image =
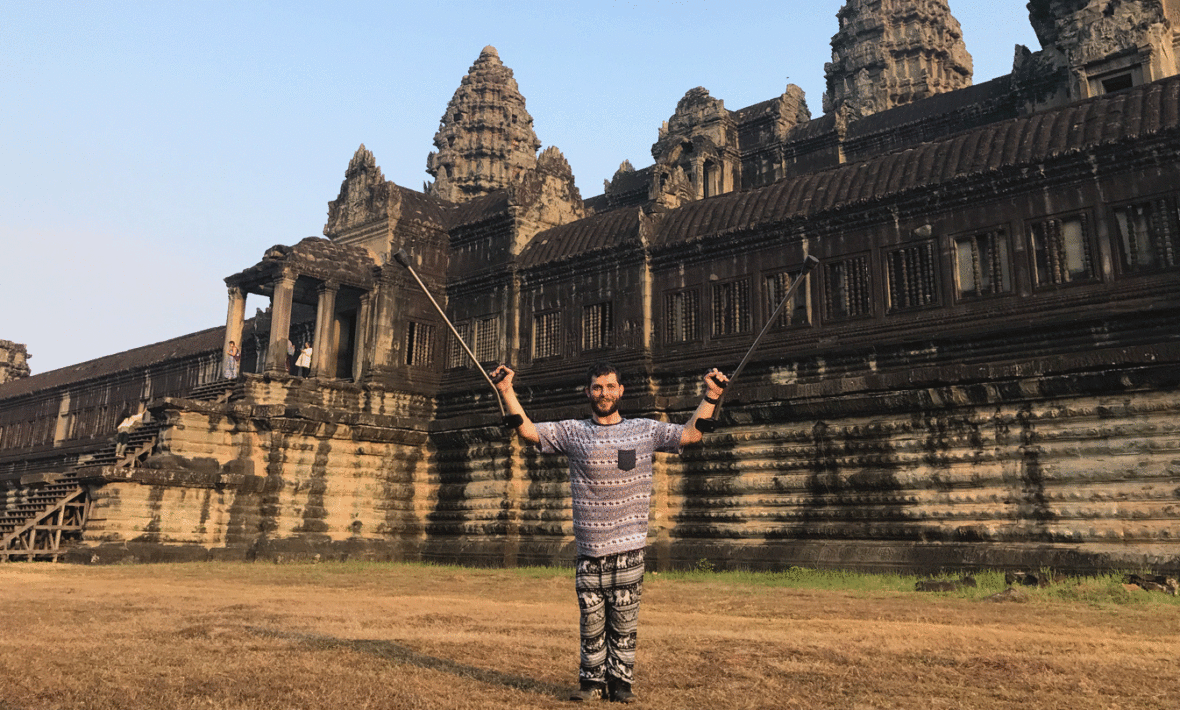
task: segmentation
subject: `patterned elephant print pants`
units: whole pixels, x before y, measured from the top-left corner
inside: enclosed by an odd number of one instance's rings
[[[601,557],[581,557],[577,559],[575,581],[580,610],[581,649],[580,658],[580,680],[605,683],[611,677],[631,684],[635,659],[638,618],[644,572],[644,550],[640,549]]]

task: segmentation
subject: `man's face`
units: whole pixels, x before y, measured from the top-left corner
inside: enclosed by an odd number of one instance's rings
[[[616,373],[610,373],[594,378],[586,389],[586,393],[595,414],[600,417],[609,417],[617,411],[618,403],[622,396],[624,387],[618,382]]]

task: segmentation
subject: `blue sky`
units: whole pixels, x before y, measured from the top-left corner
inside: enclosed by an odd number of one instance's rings
[[[841,0],[628,2],[449,2],[445,3],[212,1],[78,2],[5,0],[0,9],[0,338],[27,344],[34,374],[225,323],[225,277],[256,263],[268,246],[322,234],[328,202],[336,197],[349,159],[362,142],[373,152],[387,179],[418,190],[428,178],[424,164],[446,104],[483,47],[492,44],[515,74],[543,147],[556,145],[570,162],[583,197],[596,195],[624,158],[639,168],[651,164],[650,147],[686,90],[702,85],[733,110],[779,95],[789,82],[802,86],[814,118],[822,114],[823,78]],[[1022,0],[992,3],[952,1],[980,83],[1009,72],[1016,43],[1039,49]],[[253,296],[248,313],[266,303]]]

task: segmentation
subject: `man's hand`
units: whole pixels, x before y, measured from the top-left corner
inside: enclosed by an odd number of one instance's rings
[[[705,396],[711,399],[717,399],[723,394],[725,386],[729,381],[729,378],[723,373],[716,368],[712,368],[704,377],[706,388],[706,392]]]
[[[506,365],[500,365],[490,373],[490,377],[498,391],[503,394],[509,392],[513,387],[514,371]]]
[[[515,372],[508,365],[501,365],[488,374],[501,396],[509,417],[515,416],[519,417],[520,424],[516,426],[516,432],[522,439],[533,444],[540,444],[540,437],[534,424],[524,411],[513,388],[513,384]]]

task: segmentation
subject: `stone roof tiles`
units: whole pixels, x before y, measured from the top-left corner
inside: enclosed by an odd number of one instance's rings
[[[9,399],[105,376],[141,369],[181,358],[207,353],[220,352],[224,344],[225,325],[171,339],[20,379],[0,385],[0,400]],[[252,332],[254,320],[247,321],[245,335]]]
[[[629,242],[638,242],[640,209],[628,209],[620,209],[598,214],[544,231],[536,235],[520,256],[521,265],[527,268],[560,261],[579,255],[620,246]]]
[[[733,193],[691,203],[669,213],[659,227],[652,243],[657,248],[713,234],[802,218],[850,204],[863,203],[960,179],[970,175],[1041,163],[1079,151],[1133,141],[1180,128],[1180,75],[1117,93],[1097,97],[1054,110],[992,124],[937,141],[860,162],[784,180],[756,190]]]
[[[448,226],[452,228],[465,225],[478,223],[504,213],[508,211],[510,198],[507,190],[499,190],[489,194],[471,199],[454,206],[448,213]]]
[[[390,182],[391,186],[398,191],[400,202],[400,218],[404,221],[408,220],[420,223],[443,231],[447,229],[448,221],[449,203],[424,193],[400,186]]]
[[[321,237],[307,237],[293,246],[277,245],[267,250],[262,260],[253,266],[225,279],[227,284],[242,285],[271,278],[279,272],[285,270],[324,281],[333,281],[337,283],[368,289],[373,285],[373,270],[377,263],[372,254],[366,249],[352,245],[340,244]]]

